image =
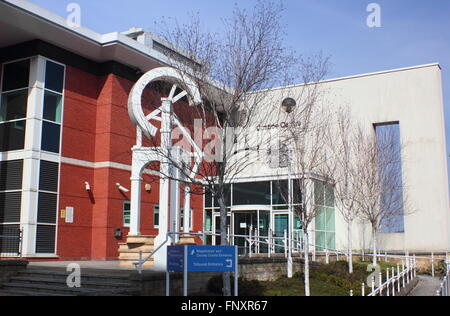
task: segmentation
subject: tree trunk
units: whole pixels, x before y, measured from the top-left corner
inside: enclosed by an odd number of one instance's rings
[[[377,233],[375,229],[373,229],[373,265],[376,266],[377,264]]]
[[[221,245],[224,246],[228,245],[227,226],[227,212],[223,192],[219,196],[218,200],[220,208],[220,227]],[[230,272],[224,272],[222,276],[223,282],[223,295],[226,296],[231,296]]]
[[[310,280],[309,261],[309,241],[308,230],[304,231],[304,244],[305,242],[304,251],[304,278],[305,292],[305,296],[309,297],[310,295]]]
[[[352,248],[353,250],[352,241],[352,229],[353,221],[350,221],[347,223],[348,227],[348,257],[349,273],[352,274],[353,272],[353,257]]]

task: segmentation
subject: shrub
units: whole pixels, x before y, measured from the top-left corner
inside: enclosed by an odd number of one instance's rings
[[[262,286],[260,282],[255,280],[250,281],[243,278],[239,278],[238,282],[239,288],[238,287],[239,296],[263,296],[264,291]],[[222,275],[218,275],[213,277],[208,281],[207,288],[211,294],[222,295],[223,283]],[[234,288],[234,277],[230,277],[232,293]]]

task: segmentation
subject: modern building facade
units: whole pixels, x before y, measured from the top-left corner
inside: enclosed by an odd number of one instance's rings
[[[135,82],[147,71],[167,64],[167,44],[150,32],[135,29],[124,33],[98,34],[82,27],[70,28],[65,19],[24,0],[1,0],[0,5],[0,44],[1,80],[0,133],[0,237],[0,253],[0,258],[17,255],[36,260],[117,260],[119,244],[125,242],[129,231],[131,211],[131,149],[136,143],[136,131],[128,115],[128,97]],[[327,101],[330,105],[345,104],[351,108],[357,119],[370,129],[376,124],[393,123],[398,124],[401,142],[409,145],[402,158],[402,173],[416,212],[403,218],[401,230],[381,234],[382,249],[393,251],[444,251],[450,248],[450,217],[441,76],[439,64],[429,65],[325,81],[321,84],[331,92]],[[265,235],[270,230],[280,238],[290,226],[297,234],[301,227],[301,221],[290,213],[288,206],[279,193],[280,184],[296,191],[294,183],[288,184],[289,175],[280,167],[263,161],[240,176],[230,187],[228,199],[230,234],[249,235],[249,229],[258,227],[258,234]],[[323,210],[313,226],[313,241],[317,246],[333,249],[346,249],[346,227],[335,206],[332,186],[314,177],[315,195]],[[140,226],[142,235],[157,235],[159,224],[159,176],[147,170],[143,176]],[[191,232],[217,232],[219,223],[217,203],[211,195],[191,197]],[[354,245],[356,249],[370,248],[370,232],[362,225],[355,227]],[[159,103],[163,94],[159,87],[150,87],[147,97]],[[272,92],[284,95],[300,87],[285,87]],[[218,244],[217,237],[209,236],[207,243]],[[242,247],[246,241],[237,238],[234,242]],[[15,242],[14,236],[21,236],[21,243]],[[293,200],[294,205],[302,202]]]

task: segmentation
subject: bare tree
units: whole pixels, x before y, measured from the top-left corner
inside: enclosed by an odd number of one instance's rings
[[[330,179],[326,172],[326,164],[329,158],[325,144],[325,139],[330,123],[330,113],[324,109],[320,101],[325,92],[320,82],[326,74],[328,69],[328,59],[320,56],[301,64],[303,68],[303,79],[304,85],[288,89],[288,93],[297,101],[295,106],[289,110],[285,118],[287,122],[284,129],[279,130],[278,139],[282,145],[278,148],[281,161],[285,155],[284,151],[288,151],[289,162],[279,171],[288,172],[295,188],[292,192],[294,196],[290,197],[289,187],[285,193],[280,185],[279,189],[284,200],[289,203],[295,216],[299,218],[302,224],[304,259],[305,296],[310,296],[310,280],[309,255],[310,247],[309,243],[310,226],[322,208],[315,202],[314,190],[315,178],[328,183]],[[291,201],[302,201],[293,207]]]
[[[283,44],[285,36],[281,22],[283,8],[280,3],[259,1],[252,12],[245,11],[236,6],[232,18],[224,21],[224,28],[220,34],[202,30],[200,19],[194,17],[190,23],[166,27],[162,35],[166,48],[161,51],[169,57],[169,65],[177,70],[184,80],[171,88],[163,85],[157,87],[167,95],[181,101],[173,106],[173,121],[183,122],[194,136],[203,156],[203,160],[200,165],[196,165],[193,159],[175,159],[170,152],[162,150],[172,165],[181,175],[175,178],[193,193],[202,194],[206,191],[212,192],[220,207],[220,238],[222,246],[228,244],[226,188],[240,174],[253,164],[267,142],[265,134],[249,139],[256,128],[256,124],[261,124],[269,117],[263,107],[278,101],[278,96],[271,92],[272,88],[293,83],[299,76],[299,59]],[[181,90],[192,82],[197,86],[201,96],[202,102],[186,112],[186,96]],[[224,295],[231,295],[229,273],[223,273]],[[158,147],[159,137],[149,138],[153,146]],[[163,177],[174,178],[173,173],[167,172]],[[154,170],[161,173],[160,167],[156,163]],[[180,48],[185,54],[179,54]],[[308,70],[312,71],[312,64]]]
[[[358,172],[354,149],[358,138],[356,124],[348,108],[343,107],[338,109],[334,115],[333,126],[328,132],[327,137],[327,143],[333,158],[329,160],[326,165],[329,174],[332,178],[334,182],[334,194],[336,203],[336,207],[347,225],[347,255],[349,267],[349,273],[353,273],[353,235],[352,231],[354,222],[359,216],[359,206],[357,202],[358,192],[357,188]]]
[[[395,226],[400,216],[405,216],[413,211],[409,208],[405,182],[403,184],[401,164],[401,146],[399,135],[392,129],[376,132],[366,132],[360,127],[357,132],[357,140],[355,144],[355,156],[357,165],[356,170],[357,175],[354,188],[357,194],[356,200],[361,213],[361,217],[371,226],[373,242],[373,264],[377,264],[378,234],[383,227]]]

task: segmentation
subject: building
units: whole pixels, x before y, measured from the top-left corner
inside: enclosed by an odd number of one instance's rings
[[[118,244],[126,241],[130,225],[132,148],[136,142],[136,132],[128,114],[128,96],[134,84],[145,72],[167,64],[167,44],[151,32],[135,29],[123,33],[99,34],[82,27],[69,27],[65,19],[24,0],[1,0],[0,5],[0,52],[1,76],[0,139],[0,236],[0,241],[2,257],[18,255],[35,260],[116,260],[118,256]],[[403,219],[404,230],[382,234],[382,248],[391,251],[444,251],[450,248],[450,220],[442,88],[439,64],[428,65],[325,81],[321,84],[334,92],[329,104],[346,103],[353,109],[357,118],[370,129],[375,124],[394,123],[399,126],[401,141],[409,144],[402,167],[417,212]],[[230,187],[230,233],[248,235],[250,227],[258,227],[258,234],[265,235],[270,230],[280,238],[291,224],[294,231],[300,228],[301,222],[289,214],[286,204],[277,194],[274,182],[287,181],[288,175],[264,162],[240,177]],[[332,188],[321,182],[320,178],[314,179],[325,210],[322,219],[316,220],[314,242],[318,246],[336,249],[345,249],[346,228],[335,209],[332,199]],[[142,235],[157,235],[159,223],[159,176],[147,171],[143,177],[140,225]],[[218,225],[217,207],[212,196],[193,196],[191,202],[192,214],[191,231],[216,232]],[[370,238],[361,227],[355,235],[355,248],[370,248]],[[155,100],[162,98],[161,90],[153,87],[146,96]],[[302,87],[284,87],[273,92],[282,94]],[[237,238],[236,243],[243,247],[246,241]],[[207,242],[215,244],[217,238],[210,236]],[[181,50],[175,54],[187,59]],[[21,235],[21,244],[17,243],[17,236]]]

